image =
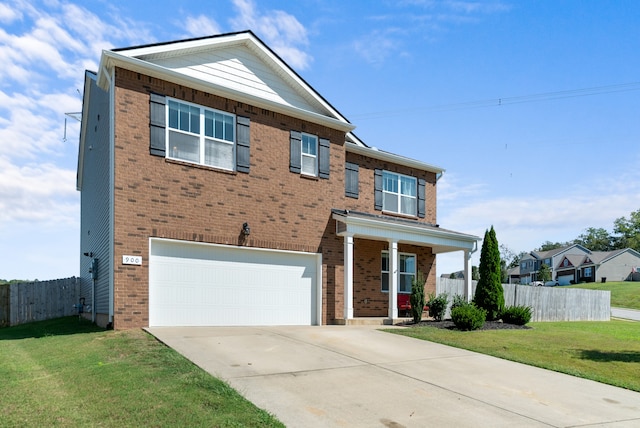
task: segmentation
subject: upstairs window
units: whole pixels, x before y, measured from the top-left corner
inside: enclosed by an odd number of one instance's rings
[[[301,148],[301,173],[313,176],[317,176],[318,172],[318,138],[314,135],[302,133]]]
[[[229,170],[235,170],[235,116],[230,114],[187,103],[172,100],[168,100],[167,104],[168,116],[167,138],[168,144],[168,157],[176,159]]]
[[[383,211],[391,212],[415,216],[417,212],[417,182],[416,178],[394,173],[383,171]]]

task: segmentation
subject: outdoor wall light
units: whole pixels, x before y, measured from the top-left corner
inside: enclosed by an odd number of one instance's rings
[[[84,252],[84,254],[83,252],[84,256],[91,257],[92,259],[93,255],[93,252]]]
[[[247,222],[245,222],[244,224],[243,222],[242,231],[243,235],[247,236],[250,235],[250,228]]]

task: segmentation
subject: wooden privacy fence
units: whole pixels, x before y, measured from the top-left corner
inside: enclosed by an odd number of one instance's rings
[[[72,277],[63,279],[4,285],[0,285],[0,326],[9,326],[73,315],[77,314],[77,309],[73,306],[79,302],[80,284],[79,278]]]
[[[536,287],[524,285],[503,284],[505,306],[528,306],[532,308],[532,321],[609,321],[611,313],[610,296],[610,291],[578,289],[570,289],[559,287]],[[464,295],[464,281],[444,278],[438,278],[436,289],[436,294],[448,293],[451,301],[455,294]],[[472,296],[474,295],[477,282],[472,280]],[[451,313],[447,310],[447,317]]]

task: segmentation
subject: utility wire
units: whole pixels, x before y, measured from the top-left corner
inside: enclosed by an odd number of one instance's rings
[[[629,83],[578,89],[541,93],[526,95],[473,101],[424,107],[420,107],[405,109],[390,110],[377,112],[349,115],[350,119],[367,120],[419,112],[433,112],[459,110],[486,107],[497,107],[505,105],[547,101],[559,99],[580,97],[628,91],[640,90],[640,82],[633,82]]]

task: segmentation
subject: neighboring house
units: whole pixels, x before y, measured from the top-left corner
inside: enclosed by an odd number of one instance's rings
[[[520,265],[515,267],[507,269],[508,283],[511,284],[520,284],[520,269],[521,269]]]
[[[531,252],[520,260],[520,279],[522,284],[529,284],[533,281],[538,281],[537,274],[542,263],[546,264],[552,268],[552,280],[559,285],[567,285],[581,281],[590,282],[606,280],[613,281],[633,280],[633,275],[640,267],[640,253],[630,248],[606,252],[592,251],[578,244],[543,252]]]
[[[605,252],[593,252],[589,255],[585,256],[576,270],[576,277],[578,281],[593,282],[619,281],[632,280],[634,274],[640,266],[640,253],[630,248]]]
[[[558,271],[560,267],[559,263],[566,255],[571,255],[583,256],[592,252],[579,244],[572,245],[546,251],[532,251],[521,259],[520,264],[520,284],[530,284],[531,282],[539,280],[537,275],[541,265],[546,264],[551,270],[551,279],[562,285],[570,284],[568,276],[562,269]]]
[[[117,329],[148,326],[345,324],[355,317],[398,317],[397,295],[411,292],[411,282],[419,270],[425,274],[427,291],[435,292],[436,254],[459,251],[470,291],[470,255],[477,249],[478,237],[440,228],[436,218],[436,187],[443,168],[369,147],[352,133],[355,127],[250,31],[210,37],[103,51],[97,74],[86,71],[76,187],[81,193],[81,291],[97,324],[110,325]]]

